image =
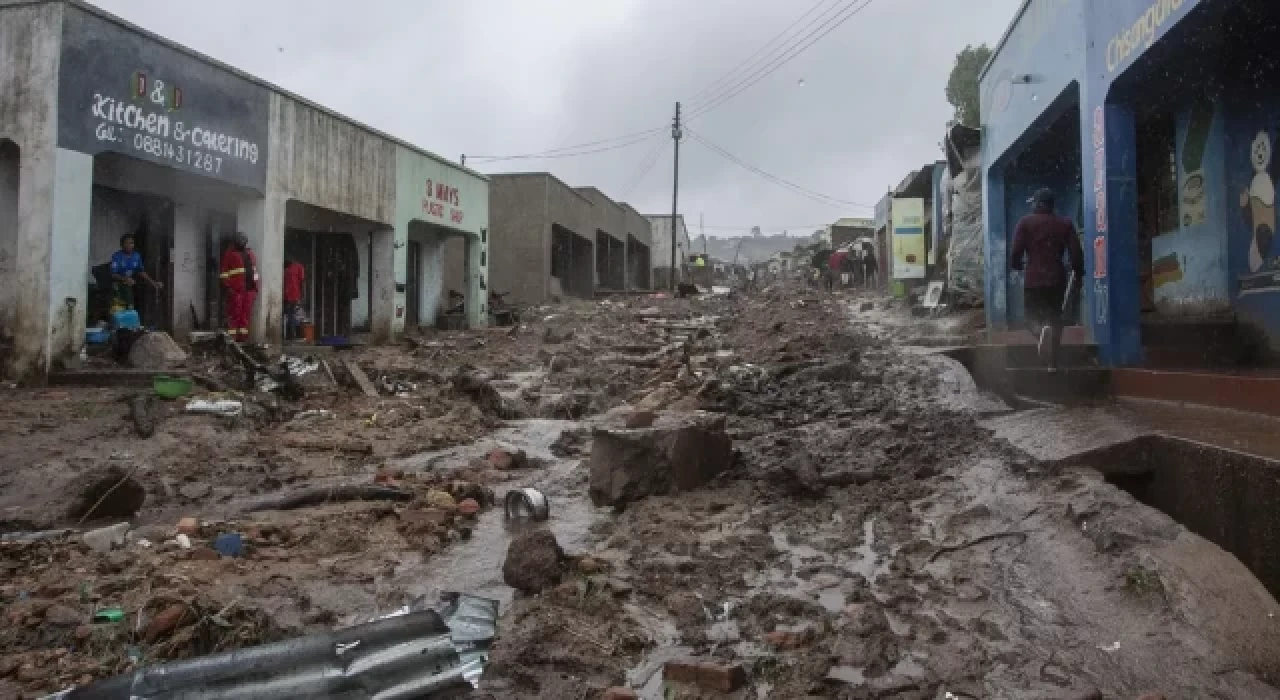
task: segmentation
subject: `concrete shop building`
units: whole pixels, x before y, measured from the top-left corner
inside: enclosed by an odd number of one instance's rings
[[[432,323],[439,301],[442,242],[454,236],[467,240],[467,317],[473,325],[484,323],[489,182],[482,177],[75,0],[0,1],[0,268],[8,275],[0,305],[0,332],[7,345],[6,370],[12,377],[43,373],[83,346],[86,322],[99,319],[90,270],[108,260],[122,234],[135,234],[149,274],[167,287],[141,304],[144,322],[180,335],[198,321],[222,323],[217,260],[235,231],[245,232],[257,254],[261,280],[252,323],[254,341],[280,342],[282,325],[282,267],[286,253],[308,267],[306,299],[320,334],[343,334],[366,327],[376,339],[388,340],[410,323]]]
[[[645,215],[651,224],[653,246],[651,251],[652,259],[652,280],[655,288],[664,289],[670,286],[671,274],[671,215]],[[683,215],[677,215],[676,220],[677,233],[676,242],[676,282],[685,280],[683,272],[692,249],[688,232]]]
[[[1037,188],[1048,187],[1056,192],[1059,212],[1074,219],[1083,239],[1087,271],[1081,308],[1072,335],[1096,346],[1103,364],[1113,366],[1260,360],[1280,349],[1280,241],[1276,238],[1275,187],[1280,160],[1275,156],[1280,130],[1280,98],[1274,88],[1280,78],[1280,3],[1239,0],[1033,0],[1023,5],[982,76],[982,149],[986,227],[986,307],[991,330],[1014,329],[1024,323],[1021,276],[1009,274],[1008,253],[1016,221],[1028,210],[1027,197]],[[1223,336],[1232,339],[1213,352],[1178,345]]]
[[[598,290],[622,290],[648,289],[648,275],[638,272],[637,261],[648,261],[651,242],[649,224],[628,205],[615,202],[595,187],[573,188],[549,173],[511,173],[491,175],[491,217],[495,256],[490,264],[493,290],[511,295],[508,300],[522,304],[538,304],[559,297],[593,298]]]

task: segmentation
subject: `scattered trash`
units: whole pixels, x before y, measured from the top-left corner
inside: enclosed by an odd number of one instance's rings
[[[214,543],[214,549],[223,556],[237,558],[242,556],[244,552],[243,545],[243,539],[240,533],[222,533],[217,536]]]
[[[534,488],[522,488],[507,492],[505,499],[505,514],[508,519],[529,519],[535,521],[543,521],[549,519],[549,502],[545,495],[540,491]]]
[[[377,386],[386,393],[402,398],[408,398],[412,392],[417,390],[417,385],[407,381],[399,380],[395,380],[385,376],[379,377]]]
[[[295,377],[300,377],[320,369],[320,362],[312,358],[302,358],[282,355],[280,359],[280,366],[290,374]]]
[[[139,547],[144,549],[149,548],[153,546],[152,542],[147,539],[143,538],[137,540],[135,544]]]
[[[93,550],[100,553],[107,553],[118,547],[123,547],[126,541],[126,536],[130,528],[130,523],[124,522],[110,526],[86,532],[82,536],[82,541]]]
[[[327,409],[314,409],[301,412],[294,417],[293,422],[296,423],[315,422],[321,420],[333,419],[336,415],[331,411]]]
[[[178,534],[175,539],[179,547],[183,549],[190,549],[192,545],[189,537],[185,534]]]
[[[1098,648],[1103,651],[1111,653],[1118,651],[1121,647],[1120,643],[1117,641],[1110,644],[1104,645],[1100,645]]]
[[[239,415],[243,410],[242,402],[234,400],[213,400],[197,399],[188,403],[185,408],[186,412],[192,413],[231,416]]]
[[[50,530],[27,532],[11,532],[0,534],[0,541],[7,542],[33,542],[59,538],[74,532],[72,529],[56,529]]]
[[[262,678],[270,678],[272,698],[344,697],[349,698],[434,698],[477,686],[495,637],[499,602],[470,595],[446,594],[437,608],[422,608],[420,601],[373,621],[345,629],[202,657],[141,668],[133,672],[49,696],[45,700],[87,698],[98,700],[153,700],[174,696],[245,697],[261,695]]]
[[[122,621],[125,617],[124,611],[118,607],[107,607],[99,610],[93,615],[93,623],[117,623]]]

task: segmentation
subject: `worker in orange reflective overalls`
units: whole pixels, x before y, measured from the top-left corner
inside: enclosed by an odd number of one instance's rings
[[[248,342],[249,336],[250,320],[259,282],[256,256],[249,247],[247,237],[242,233],[238,233],[232,245],[225,250],[222,256],[220,277],[227,294],[226,314],[228,331],[232,338],[238,342]]]

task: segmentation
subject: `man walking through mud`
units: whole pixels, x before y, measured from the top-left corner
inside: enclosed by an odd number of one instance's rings
[[[1073,223],[1070,219],[1055,214],[1055,197],[1051,190],[1041,189],[1032,197],[1033,212],[1020,220],[1016,227],[1010,264],[1013,270],[1025,270],[1024,285],[1024,303],[1025,315],[1031,329],[1038,337],[1038,354],[1052,372],[1058,370],[1058,354],[1064,322],[1063,308],[1069,289],[1063,257],[1069,256],[1070,265],[1077,281],[1083,278],[1083,251]]]

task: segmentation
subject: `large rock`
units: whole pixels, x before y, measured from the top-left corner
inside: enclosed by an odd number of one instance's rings
[[[652,426],[640,429],[598,428],[594,431],[590,459],[590,496],[596,505],[622,505],[648,496],[683,492],[698,488],[728,467],[732,457],[731,441],[725,433],[725,416],[702,412],[680,413],[659,413]]]
[[[166,332],[151,332],[144,334],[135,340],[129,352],[129,363],[133,368],[156,370],[169,369],[183,365],[187,358],[186,354],[172,339]]]
[[[518,536],[510,543],[502,569],[504,582],[511,587],[526,593],[536,593],[560,583],[563,572],[564,554],[552,532],[540,529],[524,533]]]

